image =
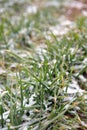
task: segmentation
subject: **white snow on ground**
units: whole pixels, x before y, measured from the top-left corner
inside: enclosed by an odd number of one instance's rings
[[[55,1],[47,1],[45,5],[47,7],[51,6],[58,7],[59,7],[60,3],[59,2],[54,0]]]
[[[84,16],[87,16],[87,11],[85,10],[83,10],[82,13]]]
[[[71,3],[66,1],[66,6],[71,7],[69,8],[74,8],[81,9],[85,7],[87,7],[87,5],[83,3],[78,0],[79,1],[74,1],[70,4]]]
[[[59,24],[55,25],[56,26],[51,26],[49,29],[49,33],[51,33],[51,31],[54,35],[61,36],[67,33],[69,33],[67,32],[75,26],[73,22],[70,21],[63,18],[62,17],[59,21]]]
[[[5,71],[4,69],[0,67],[0,75],[1,75],[6,73],[6,69]]]
[[[68,90],[67,88],[67,93],[72,94],[76,94],[78,91],[80,94],[85,90],[80,89],[80,88],[76,80],[74,79],[72,79],[72,81],[69,85]]]
[[[25,13],[29,14],[33,14],[37,13],[37,6],[33,5],[34,6],[28,6]]]

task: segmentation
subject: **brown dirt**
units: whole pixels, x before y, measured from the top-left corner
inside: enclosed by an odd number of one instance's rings
[[[77,0],[75,1],[82,3],[84,5],[82,7],[70,6],[66,6],[65,9],[65,16],[70,20],[74,20],[81,16],[83,16],[83,11],[87,11],[87,0],[78,0],[80,1]],[[78,4],[80,3],[76,3]],[[72,1],[72,3],[73,3],[73,2]]]

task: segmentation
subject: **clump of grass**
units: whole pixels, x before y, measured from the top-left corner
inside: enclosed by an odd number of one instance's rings
[[[15,42],[14,49],[16,49],[16,47],[21,48],[17,44],[23,43],[22,50],[26,43],[26,38],[27,36],[32,39],[33,35],[32,34],[32,30],[34,30],[34,35],[40,36],[44,37],[42,31],[48,28],[44,28],[46,24],[54,24],[56,20],[54,20],[50,23],[51,15],[45,12],[43,7],[42,11],[38,11],[35,15],[29,15],[26,23],[25,17],[22,17],[19,21],[17,25],[12,24],[10,20],[11,20],[9,15],[7,19],[2,17],[3,22],[0,23],[1,32],[0,37],[0,42],[5,41],[6,47],[5,49],[7,49],[3,55],[2,61],[5,62],[3,68],[7,68],[6,76],[5,77],[5,81],[0,81],[0,129],[6,128],[7,130],[14,129],[21,129],[26,128],[31,130],[35,129],[44,130],[74,130],[81,129],[86,130],[87,128],[86,122],[87,116],[87,96],[86,98],[87,90],[86,88],[87,84],[87,80],[83,81],[80,80],[81,76],[86,79],[87,77],[87,63],[85,62],[87,57],[87,32],[85,28],[87,22],[85,18],[82,18],[77,21],[77,27],[73,30],[69,31],[69,33],[65,35],[60,38],[56,36],[52,33],[50,35],[52,40],[45,39],[45,48],[38,48],[38,50],[32,49],[28,49],[29,45],[25,51],[31,51],[31,54],[27,53],[26,57],[21,57],[18,52],[9,50],[8,42],[12,37]],[[76,93],[67,93],[73,80],[77,81],[76,82],[84,91],[80,93],[78,90]],[[21,35],[21,39],[19,33],[23,28],[27,28],[26,34]],[[10,69],[12,62],[17,63],[17,65]],[[53,14],[56,11],[50,9]],[[41,23],[44,19],[44,24]],[[0,53],[0,58],[2,55],[2,53]],[[24,49],[20,52],[23,53]],[[2,80],[2,75],[0,75],[0,76]],[[72,86],[73,89],[73,83]],[[33,25],[32,23],[33,20]]]
[[[19,56],[15,54],[9,52],[9,56],[14,57],[21,63],[17,77],[16,82],[12,86],[12,82],[9,87],[7,83],[4,88],[4,92],[5,90],[6,92],[4,95],[0,97],[1,104],[3,99],[3,106],[2,103],[0,109],[1,121],[1,125],[3,128],[6,123],[7,120],[9,120],[9,124],[8,122],[9,129],[19,128],[23,128],[25,126],[29,128],[30,129],[34,129],[34,128],[42,130],[46,130],[53,129],[51,130],[62,129],[77,129],[82,128],[86,129],[86,127],[82,122],[82,121],[87,122],[83,119],[82,114],[84,117],[87,113],[86,112],[87,109],[85,95],[86,91],[81,95],[77,91],[77,93],[71,96],[72,98],[73,99],[69,100],[69,96],[67,92],[69,85],[74,77],[77,81],[78,82],[79,75],[82,75],[87,70],[87,66],[86,63],[84,68],[83,64],[84,58],[87,56],[84,48],[86,39],[84,39],[80,31],[78,34],[73,31],[68,34],[59,40],[57,38],[53,33],[51,36],[53,40],[52,41],[52,42],[47,40],[46,43],[46,47],[41,50],[39,50],[40,53],[36,52],[34,56],[32,57],[22,58]],[[80,71],[78,66],[77,70],[73,67],[77,66],[75,65],[82,65],[82,67]],[[8,112],[8,114],[6,121],[5,117],[2,116],[7,112]],[[11,83],[12,81],[14,79],[11,79]],[[84,108],[83,105],[83,101],[84,103]]]

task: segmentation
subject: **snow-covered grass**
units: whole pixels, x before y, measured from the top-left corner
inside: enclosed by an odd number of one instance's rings
[[[34,10],[33,14],[30,14],[31,5],[24,7],[30,7],[28,14],[24,11],[21,16],[14,15],[16,11],[12,11],[13,15],[8,9],[8,13],[3,15],[2,12],[0,23],[0,85],[0,129],[3,130],[81,130],[87,130],[87,29],[87,18],[83,17],[79,18],[76,22],[67,20],[61,15],[61,11],[59,10],[58,19],[56,14],[57,8],[53,6],[48,2],[49,8],[44,3],[44,7],[35,7],[33,4]],[[57,7],[60,9],[61,6],[63,6],[62,3]],[[13,9],[13,4],[11,5]],[[54,19],[52,16],[53,13]],[[4,16],[8,16],[7,18]],[[56,34],[54,33],[56,30]]]

